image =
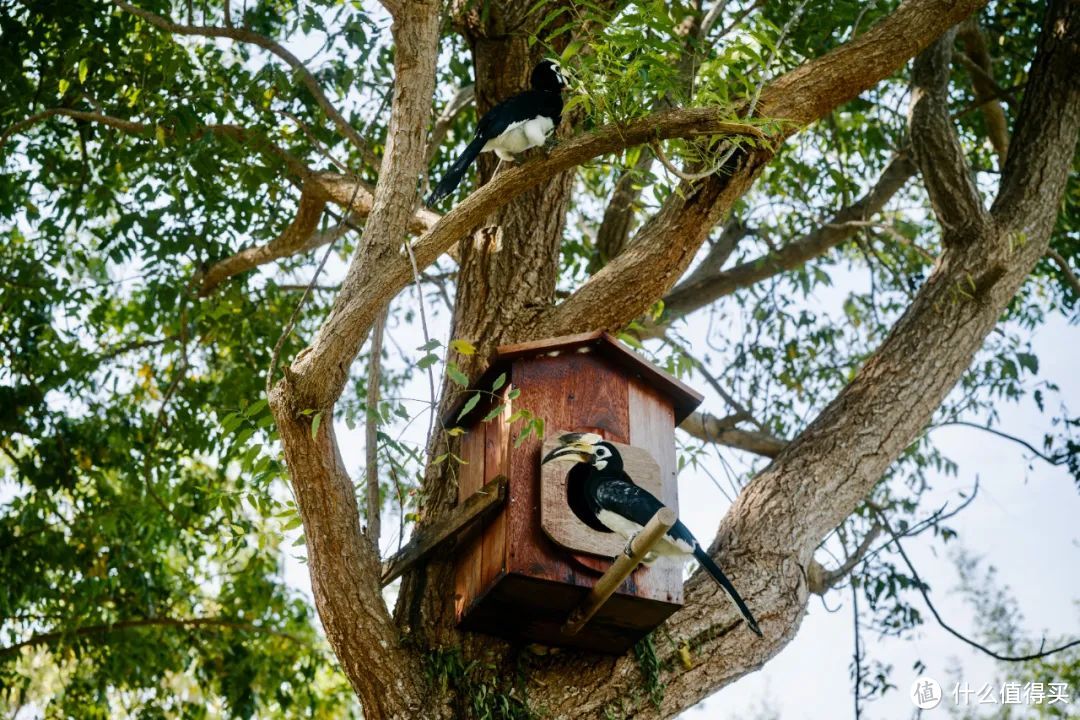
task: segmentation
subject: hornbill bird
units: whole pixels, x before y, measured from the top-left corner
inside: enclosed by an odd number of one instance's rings
[[[633,538],[664,505],[659,499],[633,481],[624,470],[622,457],[616,448],[599,435],[591,433],[568,433],[559,437],[559,446],[543,457],[542,464],[553,461],[570,460],[591,466],[583,484],[585,499],[590,510],[602,525],[628,539]],[[681,521],[677,522],[657,544],[652,551],[655,555],[684,557],[692,555],[730,597],[740,611],[750,630],[761,637],[762,633],[754,617],[733,585]]]
[[[566,84],[557,63],[552,60],[543,60],[534,67],[531,76],[531,89],[502,101],[480,118],[475,137],[452,165],[447,173],[426,198],[425,203],[430,207],[454,191],[463,178],[468,168],[480,152],[494,151],[500,160],[511,161],[515,155],[533,147],[544,145],[549,135],[559,124],[563,105],[561,93]]]

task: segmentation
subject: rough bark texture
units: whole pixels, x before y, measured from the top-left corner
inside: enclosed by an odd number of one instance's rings
[[[920,60],[922,88],[911,124],[922,174],[942,222],[947,249],[906,314],[851,384],[746,488],[724,520],[712,549],[754,608],[766,635],[763,641],[740,629],[736,615],[710,582],[696,576],[686,587],[687,606],[672,618],[665,631],[690,645],[693,667],[673,663],[663,704],[657,709],[634,693],[642,686],[636,661],[566,653],[539,662],[527,679],[530,697],[552,717],[597,717],[608,711],[621,716],[669,717],[764,663],[794,637],[805,610],[811,555],[823,536],[852,511],[922,427],[965,368],[1032,266],[1045,252],[1080,124],[1080,98],[1071,69],[1077,65],[1077,3],[1053,2],[1045,36],[1031,73],[998,198],[989,214],[961,192],[970,217],[958,218],[942,199],[963,188],[968,171],[948,126],[942,126],[940,61],[948,62],[948,40],[936,44]],[[481,344],[623,326],[672,288],[712,229],[765,166],[781,140],[891,73],[983,2],[978,1],[910,0],[856,40],[775,80],[761,94],[760,115],[788,121],[758,150],[737,155],[727,174],[684,186],[642,227],[627,249],[561,304],[552,306],[553,270],[536,268],[536,277],[514,284],[492,273],[520,274],[522,260],[553,263],[563,219],[538,220],[527,213],[564,209],[565,198],[531,197],[528,192],[555,179],[593,156],[660,138],[737,131],[709,109],[666,111],[621,128],[604,128],[571,140],[495,177],[441,219],[413,245],[421,268],[477,227],[482,229],[463,251],[455,334],[482,333]],[[444,699],[422,694],[422,653],[398,641],[414,618],[440,625],[445,562],[411,574],[394,625],[378,593],[378,560],[361,534],[354,487],[341,466],[330,421],[313,438],[305,409],[330,412],[361,344],[382,305],[412,278],[400,246],[413,216],[431,99],[438,20],[434,3],[394,3],[397,77],[390,137],[365,234],[330,316],[312,346],[298,356],[271,398],[303,516],[318,610],[332,645],[371,718],[437,715]],[[501,32],[524,20],[523,4],[511,3],[490,22]],[[468,652],[505,649],[499,642],[476,636],[467,638]],[[477,96],[481,108],[491,100],[478,73]],[[507,64],[519,84],[525,55]],[[660,648],[662,661],[674,651]]]
[[[369,324],[345,321],[331,326],[339,329],[332,336],[320,335],[314,346],[333,344],[341,363],[333,375],[304,375],[302,357],[270,393],[270,402],[280,433],[305,533],[315,603],[331,646],[362,702],[367,718],[410,718],[420,716],[425,705],[423,668],[419,656],[405,650],[381,595],[379,559],[374,546],[362,536],[356,492],[339,453],[332,422],[323,422],[313,438],[311,417],[301,412],[314,409],[329,418],[350,364],[369,330]],[[349,299],[373,268],[399,253],[417,202],[417,181],[424,157],[425,135],[433,92],[439,20],[438,2],[406,2],[393,19],[396,76],[389,136],[371,211],[359,249],[331,313],[331,319],[356,312]],[[382,307],[367,310],[374,318]]]

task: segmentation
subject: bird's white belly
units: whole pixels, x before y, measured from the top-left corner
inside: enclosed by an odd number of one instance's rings
[[[643,527],[635,522],[608,510],[602,509],[597,513],[597,519],[606,527],[628,540],[641,531]],[[651,550],[650,555],[659,556],[682,556],[692,553],[693,548],[680,541],[675,540],[665,535]]]
[[[481,151],[496,151],[502,158],[504,154],[518,154],[532,147],[543,145],[547,137],[555,127],[551,118],[541,116],[533,119],[511,123],[503,133],[487,142]]]

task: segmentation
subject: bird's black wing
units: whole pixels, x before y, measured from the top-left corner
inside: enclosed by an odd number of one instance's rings
[[[645,489],[635,484],[628,477],[607,479],[599,484],[596,490],[596,502],[601,509],[606,509],[643,526],[664,506],[662,502]],[[686,543],[690,551],[706,571],[729,596],[737,607],[752,631],[761,637],[762,633],[753,615],[731,582],[697,541],[687,527],[679,520],[666,534],[672,538]]]
[[[557,126],[563,105],[558,94],[534,90],[529,90],[511,97],[496,105],[481,118],[478,124],[476,137],[490,140],[502,134],[510,125],[542,116],[551,117]]]
[[[598,484],[595,493],[595,502],[599,509],[608,510],[643,526],[664,506],[662,502],[646,490],[628,479],[618,478],[607,478]]]

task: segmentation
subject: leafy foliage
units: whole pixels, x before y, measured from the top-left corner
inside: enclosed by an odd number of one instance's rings
[[[303,558],[303,539],[263,389],[273,347],[317,265],[310,253],[293,256],[198,296],[198,275],[217,260],[274,239],[296,215],[295,160],[315,170],[344,166],[374,181],[370,158],[341,135],[291,68],[250,43],[174,36],[106,1],[0,3],[0,577],[0,703],[7,709],[30,702],[52,715],[340,716],[358,711],[312,622],[312,608],[283,578],[286,558]],[[653,321],[676,320],[665,342],[638,342],[631,326],[624,339],[668,369],[692,381],[716,381],[742,408],[710,395],[706,407],[717,414],[744,412],[737,424],[789,439],[844,386],[903,311],[942,249],[924,194],[913,182],[851,240],[736,293],[681,322],[656,306]],[[672,106],[722,106],[735,118],[763,81],[864,31],[896,2],[731,2],[701,38],[688,31],[700,18],[695,2],[535,2],[540,28],[523,40],[561,57],[575,88],[566,110],[579,133]],[[308,409],[313,436],[332,427],[341,437],[370,422],[377,428],[380,497],[400,543],[424,508],[420,487],[427,458],[454,466],[453,427],[442,427],[429,447],[423,422],[437,405],[435,376],[466,413],[482,405],[489,422],[517,395],[504,378],[476,392],[462,366],[483,338],[448,338],[456,267],[445,258],[420,277],[415,295],[392,304],[377,406],[367,412],[369,355],[360,357],[346,393],[334,409]],[[907,77],[899,74],[844,106],[786,147],[732,214],[750,230],[722,262],[755,263],[815,228],[869,189],[894,153],[904,148]],[[231,5],[233,24],[286,44],[300,55],[377,160],[384,149],[392,75],[389,21],[374,2],[261,0]],[[1076,422],[1030,344],[1035,330],[1062,317],[1075,321],[1079,298],[1059,265],[1048,258],[1036,271],[935,421],[935,426],[962,420],[997,427],[1006,408],[1033,404],[1048,418],[1041,448],[1080,477]],[[562,249],[559,288],[568,292],[598,268],[596,239],[613,186],[627,172],[636,188],[631,226],[639,226],[676,187],[677,179],[653,160],[647,147],[580,167]],[[923,528],[945,543],[956,534],[924,508],[923,495],[940,479],[960,472],[927,433],[909,448],[870,498],[904,530]],[[1043,2],[992,3],[981,17],[1010,123],[1026,78]],[[492,681],[492,669],[453,650],[433,655],[431,680],[458,688],[478,717],[526,717],[529,705],[514,689]],[[857,581],[876,631],[904,636],[923,620],[910,601],[913,581],[882,552],[863,563]],[[984,188],[999,172],[966,70],[956,68],[951,99],[961,140]],[[681,466],[728,476],[735,492],[764,462],[682,438]],[[1074,173],[1051,245],[1074,268],[1080,259],[1080,185]],[[439,67],[438,109],[473,76],[466,42],[449,33]],[[184,23],[224,26],[223,3],[138,0],[137,6]],[[333,296],[319,286],[304,307],[280,357],[291,358],[311,339]],[[474,112],[455,115],[432,171],[448,166],[475,126]],[[852,551],[874,523],[866,509],[847,519],[825,548]],[[713,161],[723,149],[707,143],[672,142],[666,151],[682,166]],[[544,434],[543,418],[514,406],[516,442]],[[324,283],[333,283],[356,240],[348,235],[335,247]],[[662,691],[662,668],[651,668],[650,692]],[[435,331],[420,333],[422,306]]]

